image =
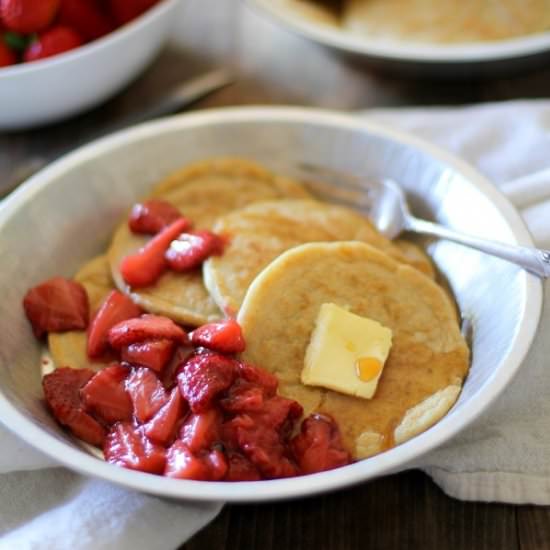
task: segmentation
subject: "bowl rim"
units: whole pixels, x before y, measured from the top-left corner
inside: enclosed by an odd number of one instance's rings
[[[395,41],[365,38],[339,29],[309,21],[304,17],[294,15],[291,9],[273,0],[244,0],[247,4],[258,12],[269,17],[295,34],[349,53],[388,60],[434,64],[446,63],[455,64],[467,62],[478,63],[525,57],[550,50],[550,31],[533,34],[522,37],[490,42],[452,44],[448,45],[432,44],[409,41]]]
[[[83,474],[113,482],[131,489],[161,496],[198,501],[252,502],[302,497],[346,487],[376,477],[411,467],[411,462],[450,439],[474,420],[501,394],[519,369],[535,336],[542,308],[542,281],[523,271],[526,295],[521,322],[516,333],[513,348],[483,388],[469,399],[469,405],[458,415],[445,417],[433,427],[403,444],[372,458],[326,472],[293,478],[239,483],[176,480],[128,470],[106,463],[63,441],[36,425],[8,400],[0,387],[0,422],[16,435],[57,462]],[[251,122],[286,122],[290,124],[311,123],[358,132],[368,132],[418,149],[451,168],[475,184],[482,194],[492,201],[508,223],[514,239],[519,244],[533,246],[532,239],[523,221],[508,199],[470,165],[451,154],[417,137],[362,118],[326,110],[296,107],[235,107],[208,110],[171,117],[139,125],[96,140],[63,157],[31,178],[6,199],[0,207],[0,229],[42,189],[55,182],[58,177],[86,162],[117,148],[165,133],[188,131],[198,127]]]
[[[38,73],[60,65],[74,61],[81,57],[88,57],[99,51],[104,50],[124,40],[128,37],[138,33],[146,27],[155,19],[161,16],[179,4],[182,0],[162,0],[135,19],[118,27],[105,35],[66,52],[47,58],[29,63],[21,63],[0,68],[0,82],[11,77],[27,75],[31,73]]]

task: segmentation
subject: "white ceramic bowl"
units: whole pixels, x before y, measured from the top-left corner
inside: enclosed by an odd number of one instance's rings
[[[333,471],[290,479],[256,482],[222,483],[175,480],[127,470],[106,463],[88,454],[56,424],[44,406],[40,378],[41,347],[34,338],[20,304],[26,289],[55,274],[71,276],[83,262],[106,248],[111,232],[129,206],[163,176],[191,161],[224,154],[245,156],[279,168],[302,161],[373,178],[391,177],[405,186],[415,211],[455,228],[510,243],[533,244],[517,212],[493,186],[465,163],[415,138],[349,116],[315,110],[292,108],[238,108],[185,115],[143,125],[99,140],[59,160],[27,182],[0,206],[0,247],[5,260],[0,275],[0,421],[27,442],[72,469],[141,491],[170,497],[200,500],[255,501],[303,496],[350,485],[406,467],[414,459],[451,438],[470,423],[505,389],[519,368],[536,331],[542,302],[542,282],[516,267],[447,242],[435,242],[429,250],[454,291],[462,313],[473,322],[472,367],[457,405],[438,424],[415,438],[378,456]]]
[[[154,57],[168,37],[180,0],[164,0],[135,20],[99,39],[63,54],[36,62],[16,65],[0,69],[0,130],[28,128],[56,121],[97,105],[121,89],[139,74]]]
[[[468,78],[474,76],[488,77],[500,75],[504,76],[541,65],[550,58],[550,32],[495,42],[486,42],[463,44],[434,44],[403,41],[383,40],[355,35],[348,31],[327,25],[320,24],[291,8],[287,3],[276,0],[247,0],[249,4],[261,13],[270,17],[292,31],[318,43],[365,60],[371,65],[394,72],[418,76],[435,76],[449,78]]]

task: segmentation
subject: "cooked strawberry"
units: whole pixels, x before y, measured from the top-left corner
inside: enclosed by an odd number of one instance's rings
[[[16,63],[17,59],[15,54],[0,38],[0,67],[8,66]]]
[[[275,395],[278,387],[278,380],[276,376],[266,370],[241,361],[238,365],[238,373],[240,378],[252,384],[262,387],[265,397],[271,397]]]
[[[292,439],[291,446],[295,458],[302,472],[308,474],[328,470],[351,463],[350,454],[344,449],[338,427],[332,418],[317,414],[309,416],[303,421],[300,434]]]
[[[135,343],[153,340],[169,340],[183,344],[188,344],[188,337],[185,331],[170,319],[166,317],[154,315],[145,314],[137,318],[130,319],[120,322],[109,330],[108,340],[111,346],[115,349],[120,349]]]
[[[175,343],[171,340],[161,339],[135,343],[129,345],[121,349],[121,360],[135,366],[140,366],[150,368],[160,373],[169,362],[173,355],[175,347]]]
[[[165,258],[165,253],[173,240],[177,238],[188,226],[189,221],[183,218],[179,218],[156,235],[134,254],[125,257],[120,264],[120,272],[125,282],[132,287],[145,287],[154,284],[167,268],[167,262]]]
[[[174,440],[179,422],[183,416],[186,406],[182,398],[178,388],[174,388],[172,391],[168,400],[149,422],[144,425],[144,432],[151,441],[166,446]]]
[[[23,54],[23,58],[25,62],[29,62],[36,61],[60,54],[76,48],[82,45],[83,41],[76,31],[68,27],[59,25],[52,27],[41,33],[35,41],[31,42]]]
[[[245,343],[240,325],[235,320],[229,319],[224,320],[203,325],[193,331],[190,335],[191,342],[197,346],[202,346],[214,351],[227,354],[239,353],[245,351]]]
[[[223,478],[227,470],[227,464],[225,458],[221,452],[216,450],[198,455],[193,454],[181,440],[176,440],[174,444],[168,449],[166,464],[164,475],[171,478],[184,479],[214,481],[219,480]]]
[[[123,366],[117,365],[113,365],[103,369],[93,376],[81,390],[81,397],[86,410],[107,424],[112,424],[118,421],[127,420],[131,420],[133,408],[131,399],[125,387],[125,381],[129,374],[129,370]]]
[[[183,396],[189,403],[192,412],[197,413],[203,412],[210,408],[214,399],[222,392],[229,388],[235,379],[237,372],[237,366],[236,361],[215,353],[205,353],[192,356],[182,367],[181,372],[177,375],[178,385]]]
[[[59,7],[59,0],[0,0],[0,19],[9,30],[25,34],[33,33],[45,29],[53,20]]]
[[[140,203],[135,204],[131,211],[129,222],[129,227],[132,232],[140,234],[156,234],[175,221],[182,217],[180,211],[169,202],[159,199],[150,199]],[[184,231],[188,230],[191,226],[191,222],[187,220],[188,224]]]
[[[35,335],[40,338],[47,332],[62,332],[72,330],[83,330],[88,326],[89,309],[88,296],[83,286],[76,282],[62,277],[54,277],[29,290],[24,297],[23,306],[26,314],[32,326]]]
[[[264,391],[261,387],[241,379],[237,379],[230,388],[227,393],[226,397],[220,399],[220,405],[224,411],[232,413],[239,413],[259,410],[263,407],[264,401]]]
[[[221,440],[221,429],[223,418],[221,412],[214,407],[202,413],[192,414],[185,421],[180,430],[179,437],[193,453],[210,449],[213,445]]]
[[[256,467],[245,456],[237,452],[231,451],[227,453],[227,460],[228,468],[224,480],[227,481],[256,481],[262,479]]]
[[[130,469],[145,472],[159,474],[163,472],[166,462],[166,452],[164,448],[151,442],[145,435],[141,427],[136,428],[129,422],[119,422],[112,427],[105,440],[103,448],[105,458],[107,462]]]
[[[90,369],[74,369],[67,367],[59,368],[43,377],[42,382],[46,402],[59,423],[69,428],[79,438],[93,445],[101,446],[105,435],[103,427],[91,416],[84,410],[80,396],[80,389],[96,374]]]
[[[178,346],[172,358],[162,372],[160,376],[165,388],[170,389],[177,385],[177,381],[176,377],[182,365],[186,362],[188,358],[194,355],[194,349],[189,346]]]
[[[114,25],[100,8],[97,2],[93,0],[61,0],[59,11],[59,22],[63,25],[70,27],[77,31],[85,40],[93,40],[105,35],[114,29]]]
[[[88,333],[87,350],[89,358],[97,358],[102,356],[108,348],[108,335],[111,328],[122,321],[137,317],[142,313],[141,309],[136,305],[124,294],[114,289],[106,298],[92,320]]]
[[[119,25],[123,25],[136,18],[158,2],[158,0],[107,0],[108,5],[113,16]]]
[[[167,261],[170,269],[180,272],[186,272],[197,268],[209,257],[213,255],[218,255],[223,252],[224,244],[223,238],[207,230],[184,233],[171,243],[165,255]]]
[[[162,384],[153,371],[146,368],[134,368],[126,381],[126,388],[132,400],[134,415],[139,423],[145,423],[151,419],[161,408],[167,402],[168,397]]]

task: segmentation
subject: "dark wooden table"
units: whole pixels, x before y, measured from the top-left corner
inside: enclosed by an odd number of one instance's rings
[[[78,117],[46,128],[0,134],[0,192],[16,168],[29,159],[52,159],[101,132],[105,132],[113,121],[154,99],[171,84],[221,65],[233,68],[238,79],[235,84],[197,104],[195,108],[250,104],[301,104],[348,110],[378,106],[424,105],[447,105],[532,97],[550,97],[550,67],[514,77],[491,80],[448,82],[406,79],[374,73],[290,34],[247,10],[236,0],[198,0],[183,9],[170,45],[138,80],[106,104]],[[550,549],[550,508],[461,502],[449,498],[422,472],[407,472],[377,480],[343,491],[315,498],[263,505],[227,506],[215,521],[183,546],[184,550],[285,549],[338,550],[362,548],[383,549],[460,549],[516,550]]]

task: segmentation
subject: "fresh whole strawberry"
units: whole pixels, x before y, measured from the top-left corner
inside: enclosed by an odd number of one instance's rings
[[[167,268],[167,262],[165,258],[165,254],[171,242],[179,236],[188,227],[189,221],[183,218],[179,218],[156,235],[134,254],[125,257],[120,264],[120,272],[125,282],[132,287],[145,287],[154,284]]]
[[[15,53],[0,39],[0,67],[3,67],[15,64],[17,60]]]
[[[42,382],[45,399],[54,416],[60,424],[66,426],[79,438],[93,445],[101,446],[105,435],[103,427],[90,415],[84,410],[80,396],[80,389],[96,374],[90,369],[74,369],[67,367],[61,367],[43,377]]]
[[[133,233],[144,234],[156,234],[175,221],[182,217],[180,211],[170,203],[166,201],[158,199],[150,199],[143,202],[135,204],[131,211],[129,219],[129,228]],[[183,231],[187,231],[192,226],[189,220],[188,225]]]
[[[107,462],[130,469],[151,473],[160,474],[163,472],[166,461],[166,452],[164,448],[151,442],[146,436],[141,427],[136,428],[129,422],[119,422],[113,426],[105,439],[103,447],[104,455]]]
[[[240,353],[245,350],[245,343],[240,325],[235,321],[231,319],[210,323],[202,326],[194,330],[190,335],[191,342],[196,346],[202,346],[214,351],[226,354]]]
[[[92,320],[89,327],[87,345],[87,354],[92,359],[101,357],[107,350],[109,345],[108,336],[110,329],[114,326],[123,321],[140,316],[142,312],[140,308],[136,305],[124,294],[114,289],[106,298]]]
[[[107,0],[108,5],[113,16],[119,25],[123,25],[136,18],[158,2],[158,0]]]
[[[126,381],[126,388],[132,401],[134,416],[139,423],[146,423],[167,403],[168,397],[163,385],[152,370],[145,368],[134,368]]]
[[[76,31],[68,27],[62,26],[55,26],[45,31],[38,36],[37,40],[30,44],[24,53],[23,57],[25,62],[29,62],[36,61],[60,54],[76,48],[82,45],[83,41]]]
[[[175,341],[164,339],[133,343],[121,349],[120,357],[123,362],[128,363],[134,366],[138,366],[147,367],[157,372],[161,372],[170,361],[174,353],[175,345]]]
[[[165,255],[167,261],[170,269],[180,272],[186,272],[198,268],[209,256],[222,254],[225,242],[221,236],[206,230],[188,233],[184,233],[171,243]]]
[[[93,0],[60,0],[59,15],[59,23],[75,29],[84,40],[93,40],[105,35],[114,29],[114,25],[106,14],[101,10],[97,1]]]
[[[61,277],[54,277],[29,290],[24,297],[23,306],[26,314],[32,326],[35,335],[40,339],[46,332],[63,332],[71,330],[82,330],[87,328],[89,315],[89,305],[87,292],[82,285],[77,282]]]
[[[129,370],[123,366],[117,365],[113,365],[103,369],[93,376],[81,390],[81,398],[86,410],[107,424],[112,424],[118,421],[127,420],[131,420],[133,409],[130,397],[125,387],[125,381],[129,374]]]
[[[0,18],[8,29],[18,32],[26,34],[37,32],[47,28],[54,18],[59,8],[59,0],[0,0]]]
[[[173,388],[167,402],[159,410],[144,426],[144,432],[151,441],[165,446],[171,443],[175,437],[178,425],[186,409],[186,405],[178,388]]]
[[[237,361],[216,353],[205,353],[193,356],[183,365],[177,377],[178,385],[183,396],[188,402],[193,413],[201,413],[211,408],[214,399],[222,392],[228,389],[236,378],[237,372]]]
[[[138,318],[129,319],[121,322],[110,329],[108,337],[110,345],[117,350],[132,344],[152,340],[167,339],[185,345],[189,340],[186,332],[170,319],[166,317],[148,314],[144,314]]]

